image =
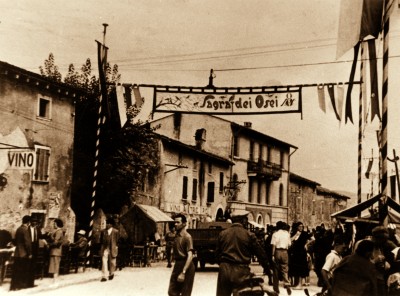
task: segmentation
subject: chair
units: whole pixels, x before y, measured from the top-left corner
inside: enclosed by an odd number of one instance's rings
[[[135,245],[133,248],[132,252],[131,261],[133,265],[138,264],[138,267],[141,267],[144,262],[145,259],[144,246],[141,246]]]
[[[39,248],[38,251],[36,258],[35,267],[35,279],[42,279],[47,275],[49,259],[49,253],[47,249],[45,248]]]
[[[84,272],[86,268],[86,260],[87,262],[86,253],[86,247],[85,247],[81,249],[77,248],[72,248],[71,251],[71,269],[75,271],[75,273],[77,273],[79,268],[80,267],[84,268],[83,269]]]
[[[60,262],[60,266],[59,273],[60,275],[69,274],[70,270],[71,258],[71,254],[70,247],[66,245],[63,245],[62,248],[62,254]]]

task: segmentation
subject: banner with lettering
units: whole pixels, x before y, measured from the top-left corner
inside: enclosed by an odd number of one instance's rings
[[[154,87],[153,112],[169,112],[192,113],[203,113],[224,115],[235,114],[256,114],[279,113],[302,113],[301,90],[301,86],[290,87],[285,86],[283,87],[237,88],[203,88],[167,87]]]

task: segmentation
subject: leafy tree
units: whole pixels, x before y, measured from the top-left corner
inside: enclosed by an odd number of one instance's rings
[[[106,212],[118,213],[123,205],[130,205],[132,200],[137,193],[142,191],[143,184],[147,183],[154,184],[159,168],[159,156],[157,135],[149,128],[140,123],[128,123],[123,129],[117,130],[109,130],[104,137],[107,140],[103,147],[103,158],[100,166],[99,183],[99,198],[100,202],[99,206]]]
[[[61,82],[62,80],[62,76],[59,70],[58,66],[55,65],[55,59],[53,54],[51,53],[50,52],[48,59],[44,61],[44,67],[40,66],[39,67],[39,68],[41,75],[49,78],[57,82]]]

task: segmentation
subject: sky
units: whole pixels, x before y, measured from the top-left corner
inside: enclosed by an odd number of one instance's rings
[[[12,1],[0,0],[0,60],[37,73],[50,53],[54,53],[55,61],[64,77],[67,72],[68,65],[73,63],[78,69],[89,57],[96,72],[97,50],[95,40],[104,41],[109,48],[108,62],[118,65],[122,83],[183,86],[207,86],[211,68],[215,71],[214,85],[218,87],[237,87],[339,83],[348,81],[353,54],[351,50],[337,60],[336,53],[340,5],[340,0],[218,0],[168,0],[126,0],[112,1],[99,0],[71,1],[18,0]],[[254,129],[284,141],[298,147],[291,157],[291,171],[319,183],[327,189],[357,193],[358,123],[358,107],[359,87],[355,86],[352,93],[353,116],[354,124],[337,121],[328,100],[326,114],[319,107],[316,87],[303,87],[303,114],[228,116],[224,118],[240,123],[250,121]],[[396,8],[391,17],[389,51],[388,156],[393,158],[393,148],[399,155],[400,139],[396,127],[400,119],[399,108],[396,97],[400,90],[399,78],[400,34],[400,9]],[[373,179],[362,179],[363,193],[378,192],[378,150],[376,132],[380,127],[377,119],[363,127],[362,167],[364,174],[370,157],[374,156]],[[145,101],[141,116],[147,118],[151,110],[153,91],[149,88],[140,88]],[[394,163],[388,162],[388,175],[394,174]],[[378,56],[382,54],[382,40],[378,44]],[[378,75],[382,75],[382,66],[378,61]],[[108,24],[105,39],[103,35],[104,23]]]

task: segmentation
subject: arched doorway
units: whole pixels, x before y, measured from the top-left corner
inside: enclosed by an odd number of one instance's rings
[[[222,221],[226,220],[224,218],[224,214],[222,209],[220,207],[217,211],[215,221]]]

